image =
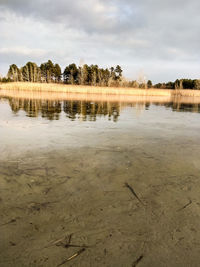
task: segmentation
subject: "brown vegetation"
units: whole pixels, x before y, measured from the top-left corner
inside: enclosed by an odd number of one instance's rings
[[[51,83],[39,83],[14,82],[10,83],[4,83],[0,84],[0,90],[15,90],[31,92],[54,92],[58,93],[91,94],[111,95],[126,96],[164,96],[168,97],[175,96],[196,97],[200,97],[200,90],[179,90],[181,89],[176,90],[156,89],[152,88],[148,89],[128,88],[118,87],[119,88],[111,87],[87,86],[75,85],[71,85]]]
[[[9,90],[13,90],[34,91],[52,92],[73,93],[81,93],[96,94],[117,95],[125,95],[146,96],[170,96],[171,94],[171,90],[155,89],[146,89],[129,88],[117,87],[119,88],[111,87],[87,86],[73,85],[69,85],[50,83],[35,83],[14,82],[10,83],[5,83],[0,85],[0,89]]]

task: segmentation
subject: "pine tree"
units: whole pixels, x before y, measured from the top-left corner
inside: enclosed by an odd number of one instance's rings
[[[13,64],[11,65],[10,66],[8,72],[8,79],[9,77],[12,81],[17,82],[19,81],[19,67],[18,69],[17,65]]]
[[[61,80],[61,76],[62,74],[60,66],[57,64],[55,64],[54,67],[54,78],[56,82],[60,82]]]

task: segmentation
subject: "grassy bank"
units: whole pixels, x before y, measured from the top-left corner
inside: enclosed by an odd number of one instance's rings
[[[109,87],[88,86],[72,85],[59,84],[51,83],[23,83],[18,82],[14,83],[8,83],[0,84],[0,88],[4,90],[18,90],[27,91],[52,92],[73,93],[95,94],[114,95],[125,95],[146,96],[170,96],[171,94],[170,90],[156,89],[152,89],[144,90],[146,89],[128,88],[123,88],[117,87],[119,88]]]
[[[123,94],[119,95],[113,94],[105,95],[107,94],[97,94],[91,93],[87,94],[79,93],[74,93],[54,92],[34,91],[10,90],[6,90],[2,89],[4,90],[0,90],[0,97],[9,97],[21,99],[25,99],[46,100],[50,100],[57,101],[66,100],[75,101],[73,100],[85,101],[106,102],[106,101],[113,102],[121,102],[132,103],[136,102],[139,103],[152,102],[166,103],[172,101],[172,100],[171,96],[146,96],[142,95],[138,96],[134,95],[127,95]]]
[[[14,83],[4,83],[0,84],[0,89],[5,90],[13,90],[37,92],[48,92],[65,93],[94,94],[111,95],[142,96],[165,96],[169,97],[174,96],[196,97],[200,97],[200,90],[177,90],[155,89],[153,88],[149,89],[127,88],[117,87],[119,88],[109,87],[87,86],[74,85],[70,85],[50,83],[32,83],[16,82]]]

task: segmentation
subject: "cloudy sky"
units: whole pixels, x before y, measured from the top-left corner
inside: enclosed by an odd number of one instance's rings
[[[131,79],[136,79],[139,74],[143,73],[154,82],[174,80],[178,78],[200,78],[200,17],[199,13],[200,7],[200,0],[99,0],[78,0],[74,1],[64,0],[0,0],[0,74],[6,75],[9,64],[14,63],[21,67],[28,61],[33,61],[39,64],[50,59],[63,67],[73,62],[77,64],[81,63],[94,64],[104,67],[108,67],[118,64],[122,66],[125,76]]]

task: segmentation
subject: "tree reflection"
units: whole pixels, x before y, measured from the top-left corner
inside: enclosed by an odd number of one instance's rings
[[[77,119],[77,118],[82,120],[85,121],[89,120],[90,121],[96,121],[97,117],[105,116],[109,116],[108,117],[109,120],[113,120],[115,122],[117,121],[120,114],[120,105],[119,103],[101,102],[96,102],[76,101],[63,101],[63,109],[67,116],[68,117],[73,120]]]
[[[60,101],[37,100],[29,99],[25,99],[9,98],[9,103],[12,110],[15,114],[17,113],[21,110],[25,111],[28,117],[36,117],[41,116],[50,120],[58,120],[59,118],[59,116],[62,110]]]
[[[38,117],[40,116],[49,120],[59,120],[62,113],[64,113],[66,117],[73,121],[75,120],[88,121],[95,121],[101,117],[105,117],[109,120],[117,122],[121,112],[122,108],[131,107],[135,109],[139,112],[150,109],[154,105],[159,106],[163,106],[173,111],[180,112],[191,112],[200,113],[200,103],[184,103],[179,100],[175,99],[174,101],[166,102],[162,102],[156,101],[152,102],[143,100],[128,103],[124,102],[100,101],[71,100],[55,100],[33,99],[28,99],[11,97],[7,97],[8,100],[13,113],[17,114],[21,110],[25,111],[28,117]]]
[[[164,107],[169,108],[173,111],[180,112],[185,112],[200,113],[200,104],[198,103],[183,103],[179,101],[171,101],[173,102],[163,103],[162,104],[158,102],[159,103],[154,103],[154,105],[161,106],[166,106]]]
[[[120,114],[120,103],[100,102],[76,101],[63,101],[43,100],[27,99],[9,98],[9,104],[13,112],[16,114],[21,110],[25,111],[28,117],[36,117],[40,116],[47,119],[52,120],[59,120],[62,110],[70,120],[75,120],[77,119],[85,121],[96,121],[97,117],[106,116],[108,117],[108,120],[112,120],[115,122],[117,121]]]

